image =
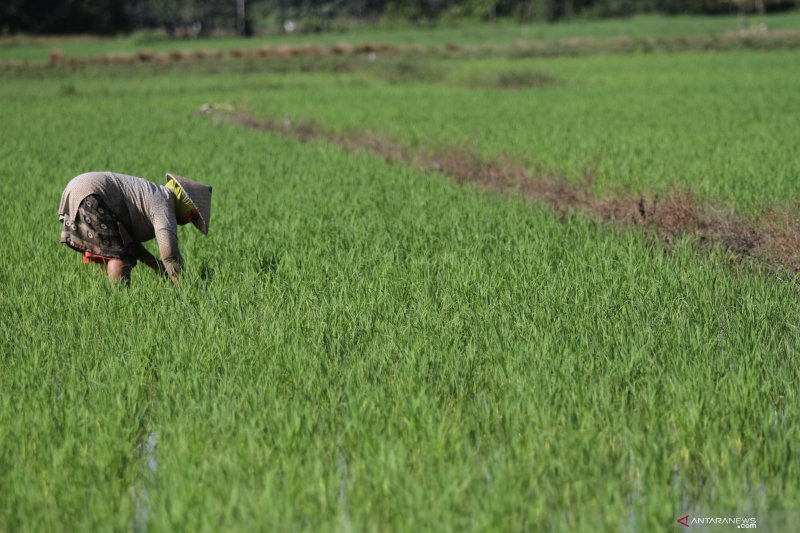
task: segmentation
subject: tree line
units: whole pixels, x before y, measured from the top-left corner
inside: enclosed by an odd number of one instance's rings
[[[553,22],[576,17],[598,18],[627,16],[641,13],[688,14],[720,14],[775,11],[795,8],[797,0],[1,0],[0,5],[0,31],[4,34],[24,33],[43,34],[90,33],[99,34],[114,34],[149,28],[162,28],[170,35],[200,35],[223,32],[251,35],[256,31],[322,31],[343,27],[352,22],[386,20],[433,24],[445,18],[471,18],[491,21],[500,18],[515,18],[522,22],[543,21]]]

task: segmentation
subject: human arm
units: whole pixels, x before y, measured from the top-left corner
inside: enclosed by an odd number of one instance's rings
[[[156,229],[156,239],[158,243],[161,261],[158,261],[150,254],[156,262],[156,264],[162,268],[164,273],[174,285],[178,285],[178,277],[183,266],[183,261],[178,247],[177,230],[173,231],[170,228]]]
[[[169,278],[173,284],[178,285],[178,279],[176,275],[170,275],[167,270],[163,262],[157,259],[143,246],[140,243],[137,251],[138,255],[137,259],[153,270],[157,275]]]
[[[178,227],[174,207],[174,198],[164,190],[165,198],[160,197],[153,200],[148,216],[153,228],[153,234],[157,243],[160,257],[160,261],[155,261],[155,264],[163,268],[166,276],[176,285],[178,284],[178,277],[183,266],[183,262],[178,244]]]

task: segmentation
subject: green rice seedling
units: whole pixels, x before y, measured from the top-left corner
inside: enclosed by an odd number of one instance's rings
[[[259,116],[312,120],[334,130],[369,129],[389,133],[417,148],[470,141],[480,155],[507,153],[574,179],[598,152],[597,188],[657,189],[688,184],[710,201],[723,200],[742,210],[793,197],[794,147],[770,134],[767,122],[791,128],[793,82],[785,71],[794,56],[774,53],[558,59],[543,63],[487,60],[454,64],[441,82],[390,84],[363,73],[236,71],[233,61],[211,72],[210,62],[89,66],[75,73],[57,69],[4,72],[0,95],[4,140],[0,145],[0,230],[4,236],[0,272],[0,531],[66,530],[231,531],[252,530],[668,530],[688,511],[756,514],[800,506],[797,403],[799,310],[796,280],[679,237],[668,247],[648,233],[602,224],[580,214],[558,214],[523,200],[454,184],[445,177],[320,142],[306,142],[197,117],[201,104],[230,102]],[[130,290],[118,290],[58,242],[56,209],[62,188],[76,173],[104,168],[159,180],[167,170],[213,184],[216,210],[208,239],[181,229],[180,242],[188,267],[178,288],[136,268]],[[467,89],[460,81],[478,74],[531,67],[551,72],[566,86],[505,91]],[[772,90],[756,101],[738,91],[758,85]]]

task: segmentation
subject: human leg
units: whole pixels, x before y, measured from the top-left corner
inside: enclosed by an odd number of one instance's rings
[[[130,285],[130,277],[132,269],[132,265],[125,261],[118,259],[111,259],[105,266],[109,279],[113,281],[122,281],[126,286]]]
[[[103,276],[108,275],[109,279],[117,281],[121,280],[128,286],[130,282],[130,272],[137,262],[131,246],[125,243],[117,217],[105,204],[104,200],[99,195],[89,195],[80,203],[78,216],[71,218],[62,217],[62,225],[61,242],[82,253],[84,264],[99,263]]]

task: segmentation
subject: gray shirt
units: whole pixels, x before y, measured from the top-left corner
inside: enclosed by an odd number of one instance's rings
[[[62,220],[75,220],[80,202],[91,194],[99,195],[119,219],[123,239],[127,244],[147,241],[155,237],[157,241],[161,258],[168,273],[173,275],[178,273],[183,264],[178,245],[174,194],[167,188],[141,178],[109,172],[91,172],[79,175],[70,181],[62,194],[59,210],[59,214]]]

